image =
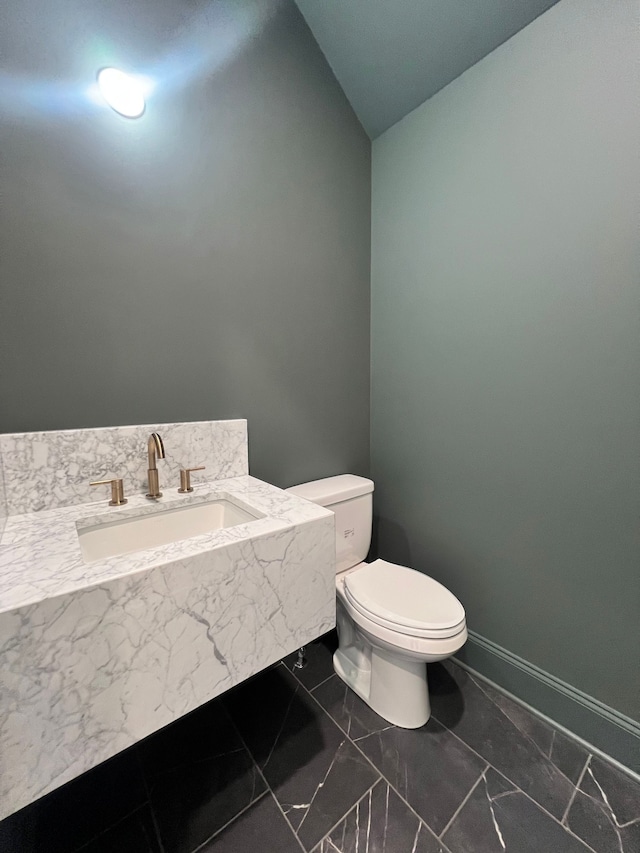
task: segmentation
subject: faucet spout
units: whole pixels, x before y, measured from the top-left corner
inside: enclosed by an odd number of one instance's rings
[[[160,434],[153,432],[148,439],[148,485],[149,489],[146,496],[151,499],[162,497],[162,493],[159,489],[159,478],[157,468],[157,459],[165,459],[165,452],[163,442]]]

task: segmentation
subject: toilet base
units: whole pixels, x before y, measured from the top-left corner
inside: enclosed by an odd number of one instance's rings
[[[338,597],[337,606],[337,623],[339,646],[333,657],[334,671],[371,709],[390,723],[406,729],[418,728],[424,725],[430,717],[430,706],[427,681],[426,663],[424,659],[405,657],[396,649],[384,648],[355,625],[345,609],[343,602]]]
[[[402,728],[413,729],[421,727],[428,721],[431,712],[428,692],[426,663],[418,661],[404,660],[381,649],[370,647],[371,656],[368,667],[362,668],[355,666],[353,660],[339,649],[334,654],[333,660],[335,673],[370,707],[380,716],[392,724]]]
[[[343,588],[343,576],[338,576],[336,585],[337,595],[336,618],[339,646],[333,657],[334,671],[368,706],[389,723],[407,729],[414,729],[425,725],[431,714],[427,677],[427,663],[445,659],[456,653],[467,639],[466,625],[455,635],[440,639],[407,637],[368,621],[346,599]]]

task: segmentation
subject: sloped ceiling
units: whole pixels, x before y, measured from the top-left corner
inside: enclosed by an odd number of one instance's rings
[[[372,138],[376,137],[504,42],[554,4],[558,0],[295,0],[365,129]]]

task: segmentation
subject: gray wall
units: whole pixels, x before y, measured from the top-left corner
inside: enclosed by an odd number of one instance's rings
[[[466,605],[470,627],[483,636],[634,719],[640,721],[640,534],[640,390],[640,261],[638,252],[640,133],[637,9],[635,0],[564,0],[380,137],[373,145],[372,300],[372,472],[376,485],[380,556],[413,564],[447,584]]]
[[[370,143],[293,3],[249,2],[96,2],[27,0],[5,5],[0,35],[3,59],[1,160],[0,295],[0,432],[246,416],[249,423],[251,473],[281,486],[342,471],[369,472]],[[129,121],[80,97],[99,67],[111,64],[153,74],[159,82],[141,120]]]
[[[296,0],[344,90],[371,138],[375,138],[553,5],[558,0],[481,0],[477,2],[454,2],[447,0],[331,0]]]

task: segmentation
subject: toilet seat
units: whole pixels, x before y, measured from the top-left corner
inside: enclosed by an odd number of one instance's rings
[[[396,627],[390,628],[378,624],[352,605],[345,592],[343,578],[338,577],[336,583],[338,610],[342,606],[351,620],[366,640],[374,646],[385,648],[403,659],[423,662],[441,660],[456,653],[467,639],[467,631],[465,623],[459,632],[451,636],[423,637],[398,631]]]
[[[465,610],[456,597],[440,583],[418,571],[382,560],[377,560],[369,564],[364,564],[345,575],[343,585],[344,594],[351,607],[371,622],[388,630],[412,637],[442,639],[459,635],[465,628]]]

